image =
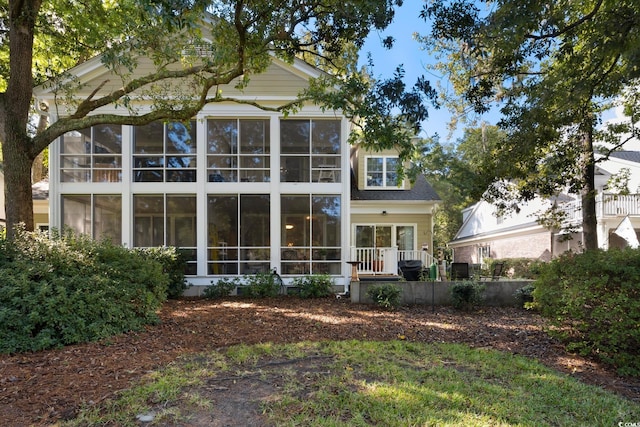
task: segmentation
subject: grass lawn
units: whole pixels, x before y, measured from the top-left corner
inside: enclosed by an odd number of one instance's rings
[[[640,423],[640,405],[552,370],[531,359],[486,349],[474,349],[458,344],[426,344],[399,340],[388,342],[348,341],[274,345],[236,346],[219,351],[184,358],[160,371],[150,373],[141,384],[120,394],[119,399],[90,407],[64,426],[101,425],[140,425],[139,415],[151,415],[149,425],[205,426],[224,416],[231,420],[257,406],[252,419],[243,419],[253,425],[303,426],[572,426],[617,426],[621,423]]]

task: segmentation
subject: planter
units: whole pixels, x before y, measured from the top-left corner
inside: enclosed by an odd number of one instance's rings
[[[372,265],[374,273],[375,272],[380,272],[384,271],[384,261],[373,261],[373,265]]]

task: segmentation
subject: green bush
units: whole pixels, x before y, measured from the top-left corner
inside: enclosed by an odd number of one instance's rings
[[[300,289],[300,296],[303,298],[320,298],[329,296],[334,294],[333,286],[334,284],[330,276],[325,274],[318,274],[300,277],[296,277],[293,281],[292,284]]]
[[[456,309],[471,310],[481,303],[483,299],[484,287],[483,285],[472,281],[466,281],[462,282],[458,282],[453,285],[451,289],[452,303]]]
[[[515,298],[517,299],[520,304],[520,307],[526,308],[528,309],[533,307],[533,292],[535,288],[533,284],[528,284],[517,290],[514,294]]]
[[[163,271],[169,278],[169,284],[167,290],[167,297],[174,299],[180,297],[188,287],[185,277],[186,261],[186,256],[178,249],[174,247],[153,247],[151,248],[141,248],[137,249],[143,256],[156,261],[162,265]]]
[[[400,287],[390,283],[384,283],[371,286],[367,290],[367,294],[376,304],[385,309],[389,310],[397,308],[400,304],[401,291]]]
[[[240,279],[236,277],[234,278],[222,278],[217,280],[216,282],[212,281],[210,286],[206,288],[203,292],[203,297],[212,299],[221,298],[231,295],[230,294],[236,287],[240,286]]]
[[[554,325],[562,327],[562,338],[568,342],[569,349],[577,351],[584,355],[591,355],[616,367],[621,374],[636,375],[640,374],[640,285],[640,249],[612,249],[608,251],[592,250],[581,254],[567,253],[554,260],[541,269],[540,276],[535,283],[534,304],[544,316],[549,317]]]
[[[137,252],[105,242],[97,242],[85,237],[78,237],[70,234],[49,238],[42,234],[16,230],[15,240],[0,240],[0,352],[8,353],[37,350],[100,339],[122,332],[140,329],[146,324],[158,321],[156,311],[166,299],[168,280],[160,264],[143,256]]]
[[[253,275],[249,275],[245,276],[245,286],[242,288],[244,291],[243,295],[254,298],[276,297],[280,292],[282,283],[276,278],[278,277],[270,272],[266,272],[264,273],[260,273]]]

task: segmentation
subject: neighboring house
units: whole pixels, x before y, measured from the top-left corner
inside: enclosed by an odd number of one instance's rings
[[[188,124],[155,122],[142,127],[103,125],[68,133],[52,144],[50,151],[50,201],[51,227],[67,226],[96,238],[108,238],[127,247],[178,246],[188,254],[187,280],[193,285],[209,285],[215,278],[265,272],[275,267],[287,283],[296,276],[313,273],[328,273],[338,285],[347,286],[352,273],[348,261],[360,260],[360,272],[397,274],[397,259],[419,257],[427,263],[432,250],[432,211],[440,200],[422,177],[413,186],[407,181],[398,183],[395,177],[396,154],[389,152],[368,154],[347,145],[351,123],[337,111],[325,111],[310,103],[288,117],[241,103],[210,103]],[[311,77],[318,76],[320,71],[297,59],[292,65],[276,60],[265,73],[254,76],[242,93],[232,84],[219,88],[226,96],[277,104],[294,99]],[[102,65],[98,57],[70,70],[86,87],[80,95],[86,96],[106,81],[117,81]],[[38,87],[35,92],[37,99],[53,105],[60,101],[48,87]],[[105,107],[100,111],[122,115],[123,108]],[[64,105],[56,105],[50,112],[64,111]]]
[[[536,213],[547,209],[552,203],[538,198],[519,206],[519,212],[501,216],[497,215],[496,207],[484,201],[479,202],[463,211],[463,225],[448,246],[453,249],[455,262],[466,262],[474,264],[483,264],[487,258],[527,258],[548,260],[568,250],[581,251],[582,241],[581,222],[582,218],[580,197],[572,195],[563,195],[554,202],[568,214],[568,225],[574,226],[576,231],[568,235],[562,231],[546,229],[538,223]],[[620,151],[612,154],[610,158],[598,164],[596,171],[598,236],[599,248],[625,247],[628,243],[614,232],[627,216],[635,230],[640,230],[640,151]],[[611,177],[620,176],[621,171],[628,171],[627,190],[631,193],[627,195],[616,194],[620,189],[611,188]]]
[[[49,214],[48,191],[48,180],[43,180],[33,185],[32,190],[34,217],[34,228],[42,230],[48,230]],[[5,205],[4,184],[4,174],[0,169],[0,226],[6,225]]]
[[[34,225],[35,229],[45,231],[49,230],[49,182],[47,178],[32,185],[33,208],[34,216]]]

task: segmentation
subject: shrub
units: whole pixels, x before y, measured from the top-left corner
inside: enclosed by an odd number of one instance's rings
[[[243,289],[245,290],[245,295],[249,297],[260,298],[273,297],[279,294],[282,283],[276,278],[279,277],[269,272],[268,272],[245,276],[246,285]]]
[[[156,311],[165,300],[168,280],[160,264],[143,256],[137,252],[105,242],[97,242],[85,237],[68,234],[50,239],[41,233],[30,233],[17,229],[14,241],[2,240],[0,262],[0,352],[8,353],[37,350],[100,339],[122,332],[140,329],[146,324],[158,321]]]
[[[141,248],[137,249],[143,256],[156,261],[162,265],[163,272],[169,277],[169,284],[167,290],[167,297],[174,299],[180,297],[188,287],[185,277],[186,261],[186,257],[184,253],[175,247],[154,247],[150,248]]]
[[[240,279],[236,277],[236,278],[229,279],[225,278],[219,279],[215,282],[212,281],[210,286],[206,288],[203,292],[203,297],[213,299],[218,298],[222,298],[230,295],[231,292],[238,286],[240,286]]]
[[[521,307],[529,309],[529,308],[533,308],[533,295],[534,287],[532,284],[528,284],[517,290],[514,294],[515,298],[519,301]]]
[[[389,310],[397,308],[400,304],[401,289],[396,285],[389,283],[370,286],[367,290],[367,294],[376,304],[385,309]]]
[[[581,254],[567,253],[554,260],[541,269],[541,273],[534,286],[535,306],[539,308],[544,316],[549,317],[554,325],[563,327],[561,337],[567,341],[570,350],[578,351],[582,354],[594,356],[616,367],[621,374],[640,375],[640,326],[640,249],[612,249],[608,251],[592,250]]]
[[[311,275],[302,277],[297,277],[293,280],[292,284],[300,289],[300,296],[303,298],[318,298],[330,296],[334,294],[333,285],[333,280],[329,275],[323,274],[319,274],[315,275]]]
[[[460,282],[454,284],[451,289],[452,303],[456,309],[471,310],[482,302],[483,298],[484,286],[476,282],[470,281],[466,281]]]

